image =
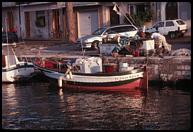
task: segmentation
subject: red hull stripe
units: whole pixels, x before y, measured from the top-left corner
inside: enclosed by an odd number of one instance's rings
[[[62,87],[67,88],[74,88],[86,90],[95,90],[99,91],[97,90],[103,91],[108,90],[112,91],[129,90],[135,88],[139,88],[141,87],[141,83],[142,79],[137,79],[139,80],[136,80],[132,82],[126,84],[115,86],[94,86],[96,85],[90,86],[84,86],[72,85],[66,84]]]
[[[94,90],[105,91],[103,90],[116,91],[129,90],[135,88],[141,88],[142,84],[142,80],[144,79],[139,78],[134,80],[133,81],[129,80],[131,82],[125,82],[123,83],[117,82],[117,85],[105,85],[104,87],[104,83],[100,83],[101,85],[96,84],[98,85],[95,84],[97,83],[92,83],[94,84],[90,83],[91,84],[93,85],[83,85],[83,83],[74,83],[64,82],[63,80],[63,84],[62,87],[67,88],[73,88],[85,90]],[[58,86],[58,81],[52,78],[49,78],[50,81]]]
[[[87,86],[91,87],[95,86],[99,87],[103,86],[101,87],[109,87],[122,85],[130,83],[136,80],[140,79],[141,78],[137,78],[135,79],[131,79],[122,81],[112,82],[105,82],[99,83],[91,82],[93,83],[79,82],[67,81],[63,81],[63,84],[73,85],[82,86]]]

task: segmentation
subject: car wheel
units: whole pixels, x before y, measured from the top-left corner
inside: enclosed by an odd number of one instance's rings
[[[99,49],[99,45],[103,43],[99,41],[95,41],[93,42],[91,47],[93,48],[91,49]]]
[[[174,39],[176,37],[176,33],[174,32],[170,32],[169,35],[170,39]]]
[[[179,37],[184,37],[184,33],[181,33]]]

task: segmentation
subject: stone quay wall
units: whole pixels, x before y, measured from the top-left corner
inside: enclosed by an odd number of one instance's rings
[[[148,57],[150,58],[142,57],[128,57],[116,58],[109,57],[105,58],[106,63],[118,61],[119,62],[126,62],[131,66],[138,66],[146,64],[147,61],[147,68],[150,82],[151,81],[172,81],[185,80],[183,79],[191,80],[191,57],[189,56],[165,56],[164,58],[156,57]]]
[[[116,62],[117,64],[121,62],[126,62],[130,65],[128,66],[141,66],[146,64],[147,62],[147,68],[149,77],[149,81],[170,81],[187,80],[191,80],[191,56],[164,56],[164,58],[156,57],[148,57],[150,58],[144,57],[115,57],[117,58],[110,56],[103,56],[103,63],[114,63]],[[59,56],[60,55],[56,56],[50,55],[52,56],[45,55],[47,56],[42,56],[40,57],[50,58],[54,58],[58,59],[59,58],[63,58],[63,55]],[[36,57],[34,56],[29,56],[28,55],[27,60],[31,60],[33,61]],[[77,57],[76,55],[75,58]]]

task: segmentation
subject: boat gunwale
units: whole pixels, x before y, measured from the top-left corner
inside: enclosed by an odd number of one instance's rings
[[[134,70],[128,71],[117,72],[107,73],[102,72],[94,73],[82,73],[72,72],[73,75],[88,76],[120,76],[124,75],[133,74],[137,73],[144,72],[143,68],[139,68],[137,69],[133,69],[137,71],[134,73],[131,72]],[[34,66],[37,67],[39,70],[51,73],[53,72],[61,74],[66,74],[64,72],[60,72],[46,68],[41,67],[37,65]]]
[[[34,68],[34,65],[32,64],[28,64],[28,63],[25,65],[21,65],[15,64],[17,65],[11,65],[13,66],[9,68],[5,67],[2,68],[2,72],[8,72],[14,70],[16,70],[22,68]]]
[[[108,87],[119,86],[134,82],[135,81],[140,80],[143,78],[141,77],[137,77],[139,78],[130,79],[119,81],[102,82],[80,82],[68,80],[66,80],[64,81],[63,79],[64,86],[70,85],[75,86],[88,86],[93,87],[91,86],[96,87],[96,86],[99,87]],[[57,83],[58,80],[56,78],[52,78],[47,76],[50,81],[53,82]]]

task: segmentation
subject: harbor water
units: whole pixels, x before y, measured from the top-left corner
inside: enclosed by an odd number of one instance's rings
[[[191,126],[191,99],[190,88],[182,87],[177,88],[165,86],[166,87],[151,86],[146,93],[138,89],[124,93],[114,92],[94,92],[65,89],[60,89],[53,86],[46,82],[36,82],[38,83],[18,84],[2,84],[2,129],[22,129],[45,130],[65,129],[70,130],[78,129],[89,130],[166,130],[188,130]]]

